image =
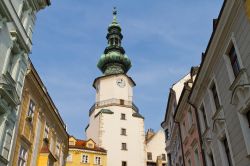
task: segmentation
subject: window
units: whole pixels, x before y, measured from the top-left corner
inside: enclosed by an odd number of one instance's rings
[[[101,157],[95,157],[95,164],[96,164],[100,165],[101,163]]]
[[[126,129],[122,128],[121,131],[121,135],[124,135],[125,137],[126,133]]]
[[[17,85],[17,90],[19,97],[20,95],[22,90],[22,86],[24,81],[25,73],[23,69],[22,68],[18,76]]]
[[[122,161],[122,166],[127,166],[127,162],[126,161]]]
[[[215,83],[213,83],[211,87],[211,91],[213,96],[214,103],[217,110],[220,108],[220,104],[218,95],[217,90]]]
[[[231,64],[235,78],[239,73],[240,69],[239,63],[237,57],[237,55],[234,45],[232,44],[231,48],[228,53],[228,54]]]
[[[45,125],[44,138],[47,138],[48,140],[49,132],[49,126],[47,122]]]
[[[148,160],[152,160],[152,153],[151,152],[147,152],[147,158]]]
[[[188,166],[192,166],[191,161],[192,160],[188,160]]]
[[[201,122],[203,122],[204,126],[204,132],[208,127],[207,118],[204,106],[203,104],[200,109],[201,114],[202,118]]]
[[[60,152],[60,144],[57,140],[56,147],[56,155],[59,156]]]
[[[11,143],[12,139],[12,130],[7,130],[6,134],[5,135],[4,142],[2,150],[2,156],[6,159],[8,159],[9,154],[10,150]]]
[[[126,120],[126,114],[122,113],[121,114],[121,120]]]
[[[88,155],[83,155],[82,158],[82,163],[88,163]]]
[[[195,151],[195,165],[198,166],[200,165],[199,157],[198,150],[197,148]]]
[[[167,128],[165,131],[165,137],[167,141],[169,138],[169,130]]]
[[[29,117],[33,118],[35,109],[35,102],[34,104],[33,100],[30,100],[28,113],[28,117]]]
[[[27,149],[26,149],[22,146],[21,145],[20,149],[18,162],[18,166],[26,166],[27,164]]]
[[[164,154],[162,154],[162,160],[165,161],[166,161],[166,155]]]
[[[122,143],[122,150],[127,150],[127,144],[126,143]]]
[[[193,123],[192,113],[190,109],[188,112],[188,116],[189,128],[191,128]]]
[[[210,166],[215,166],[214,161],[213,154],[211,154],[213,153],[209,154]]]
[[[68,162],[72,161],[72,154],[68,154],[67,159]]]
[[[246,115],[247,117],[248,122],[249,126],[250,129],[250,110],[249,110]]]
[[[227,138],[224,138],[223,142],[224,148],[228,163],[229,166],[233,166],[232,163],[232,161],[229,148]]]

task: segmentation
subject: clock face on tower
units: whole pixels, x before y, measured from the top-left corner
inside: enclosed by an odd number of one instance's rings
[[[125,87],[126,84],[124,79],[122,78],[118,78],[116,82],[118,86],[122,88]]]

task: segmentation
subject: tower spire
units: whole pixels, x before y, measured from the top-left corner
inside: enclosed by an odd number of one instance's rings
[[[121,45],[121,43],[123,36],[121,32],[121,28],[117,21],[117,10],[115,6],[113,9],[113,18],[112,22],[109,26],[108,28],[108,32],[106,37],[108,41],[108,46],[105,48],[104,53],[101,57],[97,65],[100,70],[102,71],[104,75],[119,74],[126,74],[128,70],[129,70],[131,66],[131,62],[130,60],[125,53],[125,51]]]
[[[115,6],[113,9],[113,22],[111,23],[116,22],[117,24],[117,10]]]

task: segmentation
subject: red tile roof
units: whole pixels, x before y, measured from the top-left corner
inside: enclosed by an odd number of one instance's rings
[[[84,140],[76,139],[76,141],[75,145],[69,145],[69,149],[72,148],[74,148],[86,150],[90,150],[95,151],[102,152],[106,153],[108,151],[104,149],[100,147],[99,147],[95,144],[94,143],[94,148],[90,148],[86,146],[86,145],[88,141]]]

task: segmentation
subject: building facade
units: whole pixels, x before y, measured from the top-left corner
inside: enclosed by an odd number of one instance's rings
[[[146,134],[146,139],[145,141],[146,145],[147,165],[148,166],[165,166],[167,165],[167,161],[165,147],[165,134],[163,130],[160,130],[155,133],[152,129],[149,129]]]
[[[21,166],[25,165],[30,166],[43,166],[47,165],[60,166],[64,166],[68,151],[68,135],[66,131],[66,126],[61,118],[59,113],[48,93],[38,74],[32,64],[30,63],[27,74],[25,80],[22,96],[21,107],[20,122],[18,126],[18,130],[17,134],[16,145],[14,149],[14,155],[12,165],[16,165]]]
[[[97,146],[95,142],[91,139],[87,140],[81,140],[77,139],[72,136],[69,139],[69,154],[68,154],[66,166],[107,166],[107,152],[106,150],[102,148]]]
[[[0,165],[8,165],[11,161],[13,156],[12,153],[15,146],[13,143],[15,139],[18,121],[19,121],[19,104],[20,104],[24,79],[28,64],[28,54],[30,53],[32,44],[32,35],[36,19],[36,13],[50,4],[50,0],[1,0],[0,3]]]
[[[104,75],[95,79],[93,85],[96,90],[96,102],[90,110],[89,115],[90,119],[89,124],[86,129],[87,138],[92,139],[100,146],[107,150],[107,165],[112,166],[136,166],[145,166],[146,162],[145,157],[145,142],[144,123],[144,119],[140,114],[138,109],[133,102],[133,88],[135,84],[134,80],[126,74],[131,67],[131,63],[122,46],[121,45],[122,36],[121,32],[121,28],[116,19],[116,11],[113,12],[114,17],[112,23],[109,25],[107,37],[108,41],[108,45],[105,50],[98,63],[98,67],[102,71]]]
[[[205,160],[202,149],[202,146],[200,133],[197,113],[194,107],[189,103],[188,98],[189,95],[194,81],[198,71],[198,67],[193,67],[191,70],[190,75],[190,79],[185,82],[184,85],[175,113],[174,118],[177,123],[179,123],[181,131],[182,145],[183,152],[184,156],[184,161],[186,166],[204,166],[204,162]]]
[[[186,81],[190,80],[190,74],[188,74],[172,86],[169,93],[167,105],[166,112],[164,120],[161,124],[161,125],[165,132],[166,151],[167,153],[168,166],[183,166],[184,162],[184,157],[182,145],[182,139],[181,131],[180,127],[181,127],[179,123],[175,121],[175,118],[176,108],[178,104],[181,94],[183,88]]]
[[[245,166],[250,165],[250,80],[250,58],[249,54],[250,50],[249,46],[250,38],[249,0],[225,0],[218,18],[213,21],[213,31],[206,49],[202,56],[202,60],[197,74],[195,80],[187,81],[182,92],[181,97],[177,106],[174,120],[180,124],[183,150],[185,165],[226,166]],[[168,118],[169,113],[167,109],[165,120],[161,125],[167,129],[171,124]],[[172,139],[172,134],[166,130],[166,138]],[[167,151],[169,151],[169,141],[167,141]],[[178,147],[170,142],[170,146]],[[169,99],[171,102],[171,94]]]
[[[249,1],[241,0],[228,0],[224,2],[218,18],[215,22],[213,32],[209,43],[203,56],[199,71],[189,97],[190,102],[198,111],[204,150],[206,158],[206,162],[208,166],[218,165],[223,166],[243,166],[250,165],[250,106],[250,47],[249,48],[250,37]]]

